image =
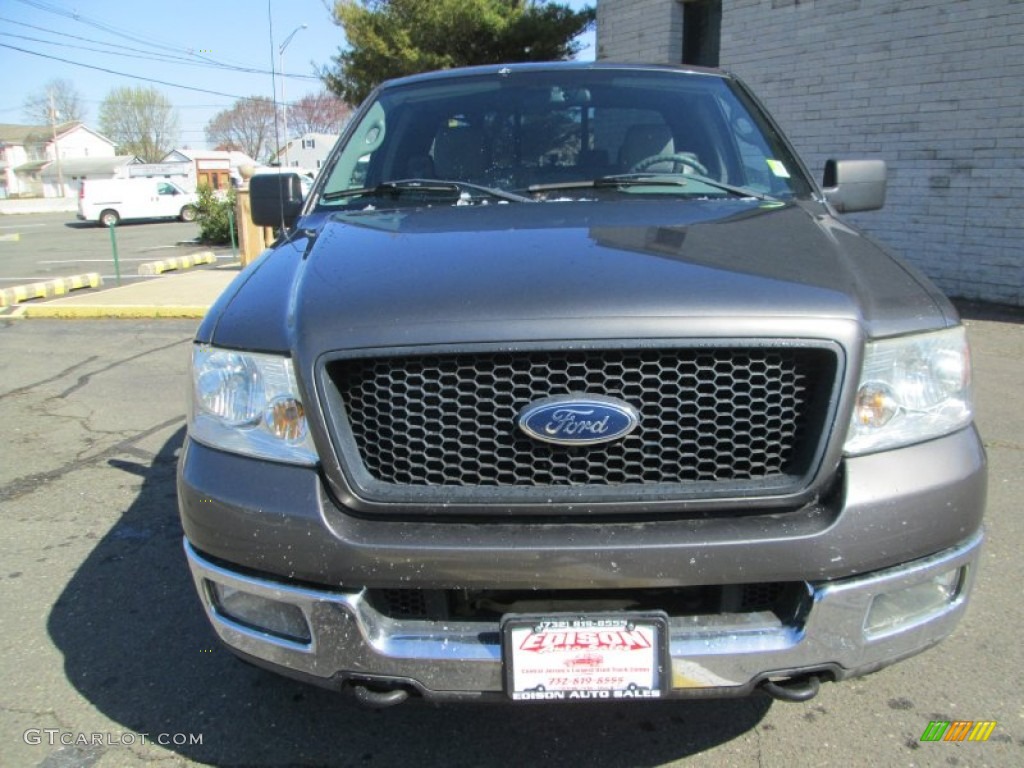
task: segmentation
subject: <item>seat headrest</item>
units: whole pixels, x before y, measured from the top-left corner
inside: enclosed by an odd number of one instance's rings
[[[674,153],[674,143],[671,131],[666,124],[640,124],[631,126],[627,130],[619,152],[619,163],[626,171],[643,159],[658,155]]]
[[[471,180],[481,180],[489,164],[483,134],[481,130],[472,126],[446,126],[439,131],[435,137],[432,153],[435,173],[440,179]]]

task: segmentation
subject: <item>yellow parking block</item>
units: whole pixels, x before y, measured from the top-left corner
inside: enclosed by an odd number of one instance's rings
[[[209,251],[146,263],[139,266],[138,274],[145,276],[157,275],[167,271],[186,269],[203,264],[212,264],[216,262],[216,256]]]
[[[77,275],[61,279],[55,287],[54,291],[55,295],[63,295],[73,290],[79,289],[87,287],[96,288],[102,284],[102,277],[97,273],[86,273],[88,274]]]
[[[88,273],[62,278],[58,278],[0,290],[0,307],[9,306],[33,299],[48,299],[63,295],[72,290],[86,287],[95,288],[102,286],[102,276],[98,273]]]

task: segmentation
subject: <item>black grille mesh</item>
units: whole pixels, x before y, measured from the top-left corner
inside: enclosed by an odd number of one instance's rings
[[[608,600],[623,606],[622,610],[637,611],[664,610],[670,617],[772,611],[791,616],[809,593],[803,584],[792,582],[768,582],[741,585],[609,590],[427,590],[404,588],[369,589],[366,594],[368,601],[379,612],[394,619],[444,620],[448,619],[497,620],[506,613],[537,612],[536,604],[545,604],[545,612],[586,614],[608,609]]]
[[[405,486],[612,486],[633,484],[746,483],[804,476],[820,436],[836,362],[833,352],[824,349],[742,348],[623,350],[493,353],[333,361],[327,368],[344,404],[361,463],[377,482]],[[620,441],[588,447],[554,446],[529,439],[516,428],[516,417],[526,405],[548,396],[583,393],[620,398],[640,412],[640,427]]]

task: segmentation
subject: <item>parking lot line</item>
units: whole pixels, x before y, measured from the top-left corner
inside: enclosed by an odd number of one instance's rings
[[[29,277],[0,277],[0,282],[28,282],[33,283],[53,279],[52,277],[48,277],[36,275]],[[121,280],[132,279],[137,279],[147,276],[131,275],[122,275]],[[105,274],[101,275],[104,279],[116,280],[116,275],[112,274],[108,275]]]
[[[40,264],[52,264],[75,263],[111,263],[112,259],[108,258],[104,259],[80,259],[58,260],[47,260],[37,262]],[[152,259],[144,257],[130,257],[128,258],[119,258],[119,262],[136,261],[148,261]]]

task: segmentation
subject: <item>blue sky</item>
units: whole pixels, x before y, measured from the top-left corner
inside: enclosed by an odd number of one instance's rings
[[[313,74],[345,44],[341,29],[332,23],[324,0],[268,0],[251,0],[178,0],[156,3],[145,0],[2,0],[0,11],[0,123],[24,123],[22,105],[26,96],[40,92],[48,81],[59,77],[72,81],[88,107],[87,123],[96,129],[100,103],[111,89],[124,86],[154,86],[179,109],[180,146],[205,147],[204,126],[217,111],[230,107],[235,98],[253,95],[271,96],[271,51],[275,69],[281,66],[275,49],[297,26],[308,25],[294,35],[284,54],[285,94],[289,102],[321,86]],[[592,60],[594,34],[585,37],[589,47],[580,57]],[[595,4],[597,0],[562,0],[575,8]],[[272,22],[274,45],[269,36]],[[281,96],[281,79],[276,88]]]

